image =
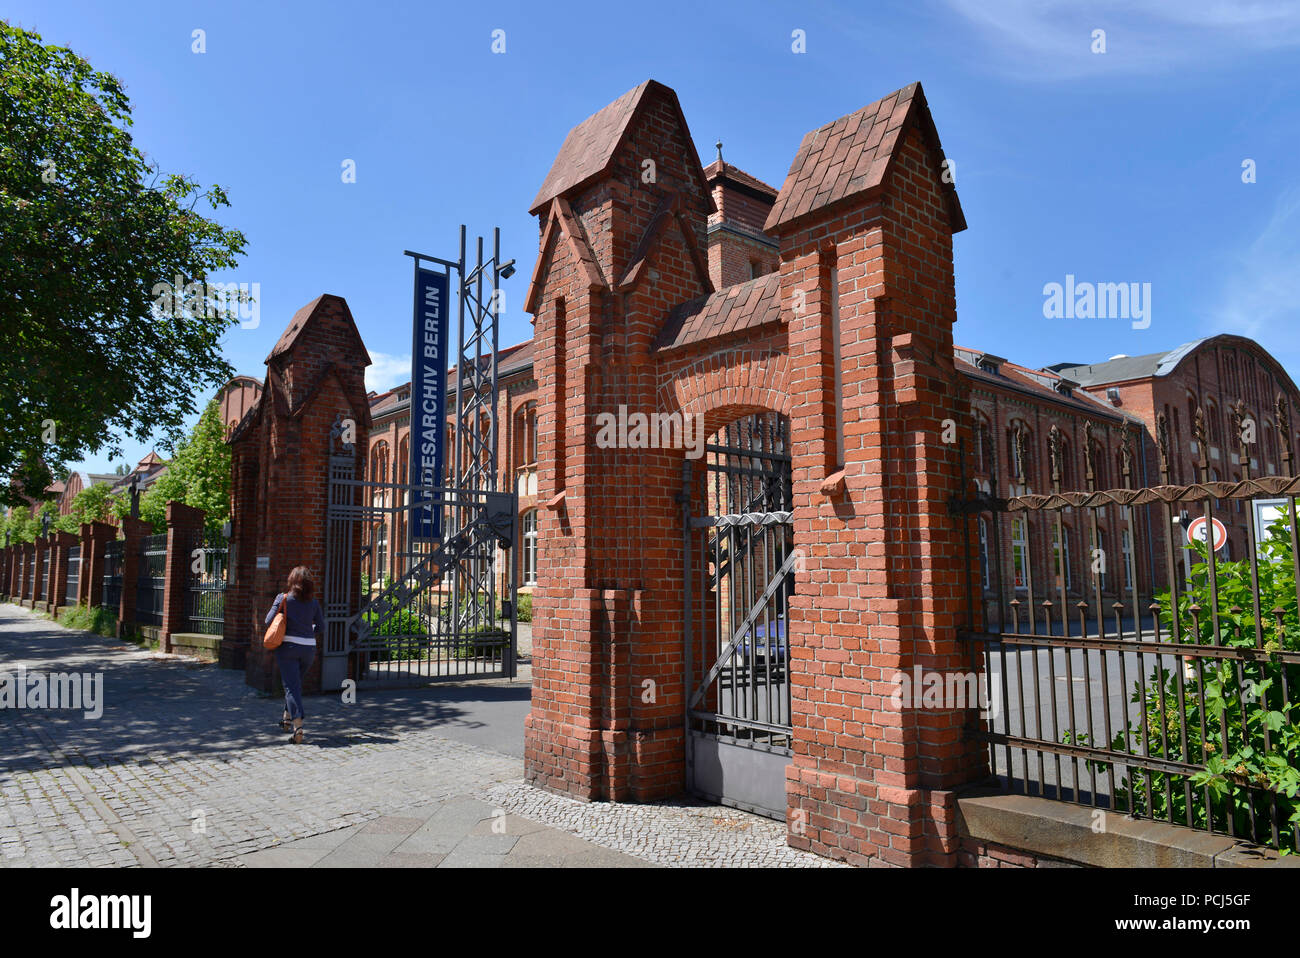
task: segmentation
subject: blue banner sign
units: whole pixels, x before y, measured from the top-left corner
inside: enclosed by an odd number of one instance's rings
[[[410,482],[412,486],[442,486],[444,481],[446,375],[448,363],[449,276],[447,272],[417,269],[413,328],[412,379],[410,404],[411,426]],[[441,538],[442,509],[439,504],[427,504],[412,511],[411,540]],[[428,499],[428,494],[413,492],[418,500]]]

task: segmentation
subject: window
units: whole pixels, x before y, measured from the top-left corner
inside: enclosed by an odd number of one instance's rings
[[[1071,567],[1069,551],[1070,542],[1069,537],[1069,528],[1061,526],[1059,536],[1057,526],[1053,524],[1052,530],[1053,552],[1053,559],[1052,572],[1058,581],[1057,585],[1058,589],[1062,580],[1066,591],[1071,590]],[[1064,543],[1064,550],[1062,550],[1062,538]]]
[[[1097,540],[1092,540],[1091,529],[1088,533],[1091,547],[1087,559],[1089,571],[1092,577],[1094,587],[1099,585],[1101,593],[1107,592],[1107,568],[1109,561],[1109,556],[1107,552],[1107,539],[1105,530],[1100,528],[1097,531]]]
[[[1106,456],[1103,444],[1097,440],[1092,440],[1092,453],[1095,488],[1099,490],[1103,490],[1111,488],[1108,480]]]
[[[988,531],[986,519],[981,516],[978,521],[979,553],[982,586],[984,590],[990,590],[990,578],[988,544]]]
[[[388,566],[388,540],[386,524],[382,523],[376,528],[375,561],[375,579],[380,585],[384,583]]]
[[[523,584],[528,587],[537,585],[538,535],[538,516],[536,508],[523,513]]]
[[[992,459],[994,451],[992,430],[987,418],[977,414],[976,420],[975,437],[977,470],[983,474],[992,474]]]
[[[1135,589],[1135,578],[1133,564],[1133,551],[1130,531],[1126,529],[1121,531],[1121,539],[1124,576],[1124,587],[1126,591],[1131,592]]]
[[[1028,541],[1027,524],[1025,518],[1013,518],[1011,522],[1011,536],[1014,586],[1017,589],[1026,589],[1028,585]]]

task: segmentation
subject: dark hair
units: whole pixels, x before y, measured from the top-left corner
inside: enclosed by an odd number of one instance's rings
[[[289,576],[286,590],[286,594],[291,594],[296,600],[305,601],[312,599],[314,594],[314,586],[310,574],[310,570],[304,566],[298,566],[293,569]]]

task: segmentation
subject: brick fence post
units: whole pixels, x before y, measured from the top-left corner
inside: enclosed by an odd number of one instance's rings
[[[10,582],[12,555],[12,547],[6,546],[0,549],[0,599],[7,599],[10,594]]]
[[[138,579],[140,571],[140,556],[141,540],[153,532],[152,525],[144,520],[126,517],[121,520],[123,537],[122,576],[121,599],[118,611],[118,634],[121,635],[126,627],[134,625],[137,601]]]
[[[363,371],[371,362],[344,298],[326,293],[297,311],[267,359],[267,379],[259,400],[229,440],[232,452],[232,546],[236,552],[226,598],[222,661],[234,663],[242,652],[247,683],[256,688],[272,691],[279,680],[275,657],[261,648],[264,615],[295,565],[304,565],[313,571],[320,600],[336,629],[339,612],[355,613],[360,597],[360,535],[354,535],[352,554],[344,572],[351,580],[352,609],[338,610],[325,577],[328,482],[332,430],[337,419],[351,420],[354,428],[354,476],[362,478],[371,421]],[[325,648],[318,646],[318,654],[303,683],[306,692],[320,691]],[[334,689],[346,678],[340,671],[332,677]],[[331,666],[342,657],[331,655]]]
[[[806,136],[765,227],[781,241],[781,296],[790,316],[791,366],[804,374],[791,385],[795,544],[808,558],[791,602],[793,750],[787,781],[790,844],[855,864],[956,865],[957,842],[954,788],[986,775],[984,750],[963,731],[978,710],[977,702],[922,703],[920,694],[897,704],[894,694],[916,675],[947,677],[980,671],[957,634],[965,574],[959,522],[947,513],[947,500],[960,492],[958,446],[942,438],[949,420],[969,446],[970,398],[955,370],[952,327],[956,317],[952,235],[966,226],[921,86],[914,84]],[[862,172],[836,178],[835,168]]]
[[[19,581],[15,592],[20,604],[26,604],[26,600],[30,598],[31,588],[29,584],[32,574],[32,567],[35,551],[35,543],[25,543],[20,547],[21,557],[19,568]]]
[[[108,544],[117,538],[118,529],[106,523],[96,521],[81,524],[82,554],[82,565],[79,588],[79,600],[91,608],[101,607],[103,599],[103,582]]]
[[[161,649],[165,652],[172,651],[170,638],[172,634],[188,631],[189,615],[189,584],[192,550],[196,547],[206,519],[206,511],[172,500],[166,505],[167,543]]]
[[[51,561],[51,576],[49,593],[45,610],[57,616],[57,612],[66,602],[66,583],[70,557],[70,548],[78,542],[78,537],[71,533],[60,531],[53,535],[53,555]]]

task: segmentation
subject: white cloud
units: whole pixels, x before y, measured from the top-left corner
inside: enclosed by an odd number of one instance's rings
[[[1180,0],[1098,0],[1085,6],[1071,0],[942,0],[950,10],[974,25],[998,52],[997,66],[1006,72],[1026,78],[1054,79],[1139,73],[1161,73],[1186,65],[1200,68],[1255,52],[1300,46],[1300,5],[1291,0],[1219,0],[1205,4]],[[1106,31],[1106,53],[1092,53],[1092,30]]]
[[[377,392],[383,392],[411,379],[411,355],[392,355],[371,351],[370,356],[373,364],[365,370],[365,381],[367,389]]]
[[[1267,337],[1271,343],[1288,350],[1294,338],[1294,331],[1300,323],[1300,187],[1295,187],[1280,196],[1268,221],[1254,241],[1225,266],[1226,278],[1219,308],[1212,313],[1211,322],[1215,332],[1232,332],[1253,338]]]

